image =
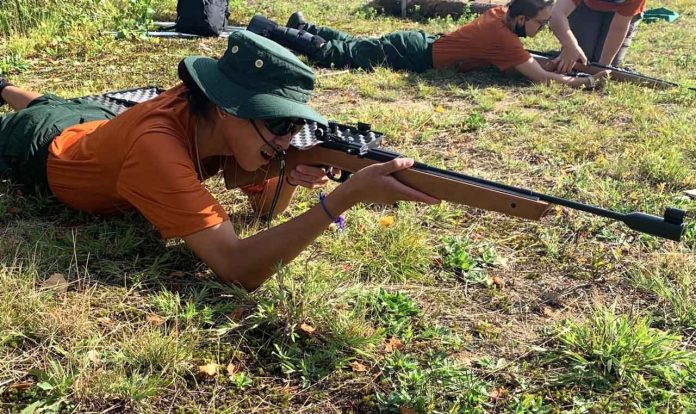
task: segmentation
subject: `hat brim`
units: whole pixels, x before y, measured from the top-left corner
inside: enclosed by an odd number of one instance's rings
[[[327,121],[316,111],[306,104],[276,95],[251,91],[243,86],[243,79],[239,79],[239,83],[229,78],[219,70],[217,60],[210,57],[185,57],[184,63],[194,81],[211,101],[228,113],[241,118],[252,119],[287,118],[300,118],[326,125]]]

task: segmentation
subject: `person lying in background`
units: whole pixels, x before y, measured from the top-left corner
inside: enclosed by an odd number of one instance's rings
[[[545,69],[525,49],[519,37],[533,37],[547,25],[552,13],[553,0],[513,0],[505,7],[496,7],[489,10],[473,21],[453,32],[438,36],[415,30],[393,32],[377,38],[356,37],[333,29],[306,22],[301,12],[294,12],[284,27],[260,15],[253,17],[247,29],[273,40],[297,53],[305,55],[312,64],[322,67],[373,69],[378,66],[385,66],[397,70],[421,72],[431,69],[454,70],[464,72],[479,70],[492,66],[503,72],[518,72],[532,81],[541,83],[558,82],[574,87],[594,88],[598,80],[607,77],[608,71],[586,77],[569,76]]]

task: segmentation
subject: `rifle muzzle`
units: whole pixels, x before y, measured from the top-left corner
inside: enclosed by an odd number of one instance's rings
[[[664,217],[660,217],[648,214],[637,212],[630,213],[624,216],[623,222],[632,229],[641,232],[668,239],[676,241],[680,241],[685,226],[683,222],[686,214],[684,210],[673,208],[667,208],[664,213]]]

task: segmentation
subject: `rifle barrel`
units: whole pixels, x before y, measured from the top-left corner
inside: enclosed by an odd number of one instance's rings
[[[616,74],[633,79],[638,83],[647,84],[654,87],[681,87],[677,83],[625,70],[614,66],[604,65],[594,62],[588,62],[587,65],[576,64],[576,68],[580,71],[588,71],[590,67],[598,71],[603,70],[609,70]],[[551,54],[532,50],[527,50],[534,58],[551,59],[557,57]],[[696,87],[688,87],[687,89],[696,92]]]
[[[434,167],[420,162],[415,162],[412,169],[430,173],[447,178],[474,184],[489,189],[535,200],[539,200],[600,216],[625,223],[630,228],[637,231],[676,241],[680,241],[685,226],[683,222],[687,212],[674,208],[667,208],[661,217],[640,212],[622,213],[604,208],[537,192],[527,189],[512,186],[478,177],[471,176]],[[373,149],[363,156],[377,162],[386,162],[401,156],[400,154],[380,149]]]

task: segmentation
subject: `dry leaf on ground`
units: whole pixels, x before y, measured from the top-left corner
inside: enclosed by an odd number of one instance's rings
[[[503,278],[497,275],[493,277],[492,277],[491,281],[493,285],[497,287],[499,289],[501,289],[505,287],[505,282]]]
[[[353,372],[367,372],[368,370],[368,368],[363,364],[357,361],[354,361],[350,363],[351,368]]]
[[[302,323],[299,328],[300,328],[300,330],[308,334],[312,334],[316,329],[310,325],[305,323]]]
[[[56,273],[51,275],[48,279],[43,282],[42,288],[54,290],[59,292],[63,292],[67,291],[68,285],[67,281],[63,275],[59,273]]]
[[[10,389],[21,390],[25,390],[29,388],[33,385],[33,382],[29,381],[20,381],[14,383],[10,385],[9,386]]]
[[[101,360],[99,352],[95,350],[91,350],[87,352],[87,357],[90,362],[95,365],[99,365],[101,362]]]
[[[499,388],[494,388],[492,389],[488,392],[489,396],[492,401],[497,401],[501,399],[505,399],[509,394],[509,392],[506,388],[502,387],[497,387]]]
[[[232,375],[236,373],[238,370],[235,364],[229,363],[226,367],[226,371],[228,375]]]
[[[214,363],[210,363],[208,364],[202,365],[197,367],[197,370],[198,374],[206,375],[211,377],[217,375],[220,366],[218,364]]]
[[[397,350],[401,348],[403,344],[402,343],[399,339],[395,337],[391,337],[387,342],[385,345],[385,349],[387,352],[391,352],[395,350]]]
[[[155,326],[159,326],[165,323],[165,319],[163,317],[153,314],[151,314],[146,317],[146,321],[151,325]]]
[[[230,320],[234,322],[239,323],[244,319],[244,314],[246,309],[244,307],[240,306],[235,309],[231,312],[226,315]]]
[[[404,406],[400,406],[399,409],[400,414],[417,414],[417,412],[415,409],[408,407]]]

